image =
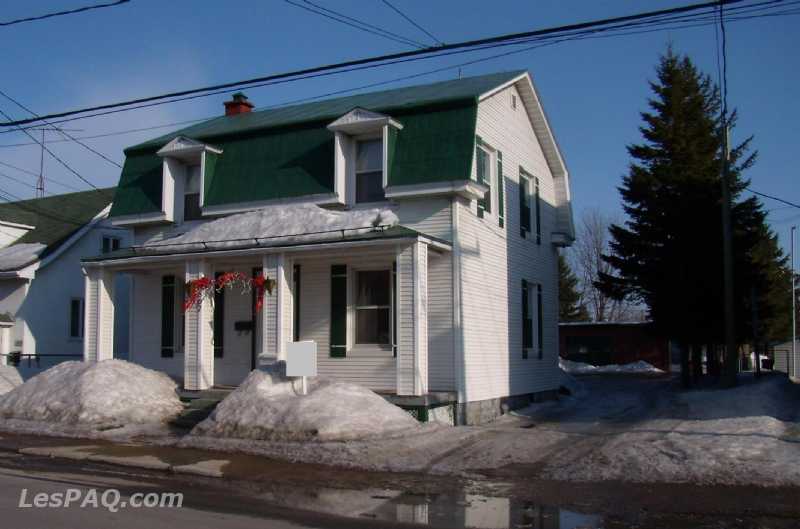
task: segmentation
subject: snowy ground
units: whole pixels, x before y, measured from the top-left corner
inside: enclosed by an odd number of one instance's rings
[[[663,371],[644,361],[639,361],[621,365],[615,364],[596,366],[585,363],[572,361],[560,358],[559,364],[562,370],[568,373],[580,375],[585,374],[663,374]]]
[[[23,383],[22,378],[18,370],[14,366],[0,365],[0,396],[10,391],[21,384]]]
[[[97,363],[70,361],[61,363],[31,378],[0,397],[0,429],[19,432],[92,437],[101,432],[120,430],[139,433],[151,426],[160,427],[184,408],[175,391],[176,384],[165,375],[122,360],[108,360]]]
[[[800,486],[800,388],[781,375],[742,376],[740,386],[732,390],[681,391],[675,378],[622,374],[576,377],[563,373],[563,384],[573,396],[528,407],[480,427],[452,427],[434,424],[420,425],[369,391],[340,384],[314,381],[308,396],[300,397],[292,384],[262,372],[254,374],[191,435],[178,435],[163,428],[163,421],[177,411],[173,382],[144,375],[130,376],[127,362],[110,361],[97,364],[65,363],[49,371],[51,379],[36,377],[0,398],[0,429],[39,434],[113,438],[119,440],[265,455],[278,459],[361,469],[471,476],[485,475],[577,481],[616,481],[781,486]],[[92,370],[103,365],[125,367],[111,370],[90,383]],[[141,400],[144,387],[157,397],[150,403]],[[341,413],[353,412],[344,425]],[[122,399],[117,387],[126,386]]]

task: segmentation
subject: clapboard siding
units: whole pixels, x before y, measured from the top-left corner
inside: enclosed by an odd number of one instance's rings
[[[478,110],[477,133],[486,144],[502,153],[504,179],[505,227],[499,228],[496,212],[478,219],[476,203],[459,200],[457,206],[462,292],[462,311],[465,378],[465,400],[472,401],[553,389],[558,386],[557,343],[557,251],[551,244],[551,234],[555,220],[555,193],[552,176],[516,89],[512,86],[480,102]],[[540,360],[534,350],[527,359],[522,359],[522,326],[521,289],[522,279],[543,285],[544,358]],[[536,244],[535,237],[523,239],[520,235],[519,197],[518,187],[520,166],[539,179],[543,207],[541,212],[542,240],[540,246]],[[512,93],[517,97],[517,110],[511,107]],[[535,220],[531,228],[535,234]]]
[[[428,235],[449,241],[452,241],[452,224],[451,199],[446,197],[436,198],[404,199],[396,201],[392,208],[399,219],[400,224]]]
[[[131,341],[130,361],[134,362],[148,368],[163,371],[171,376],[182,380],[184,376],[184,361],[183,354],[177,351],[173,358],[161,358],[161,291],[162,273],[135,273],[132,279],[133,313],[131,320],[132,324],[130,329]],[[176,281],[182,281],[182,271],[175,271],[165,270],[163,274],[176,274]]]
[[[454,333],[453,326],[453,294],[452,271],[452,254],[448,252],[440,254],[429,250],[428,259],[428,365],[429,389],[436,391],[455,391]]]
[[[396,376],[395,359],[391,350],[371,347],[355,347],[348,350],[346,358],[329,358],[329,337],[331,264],[346,264],[349,270],[354,266],[385,266],[390,269],[396,254],[392,251],[375,252],[361,251],[337,257],[313,258],[297,258],[296,263],[301,266],[300,309],[300,340],[315,340],[318,346],[318,374],[366,386],[373,390],[396,391]]]

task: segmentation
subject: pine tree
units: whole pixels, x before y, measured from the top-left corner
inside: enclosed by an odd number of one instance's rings
[[[615,268],[615,274],[605,274],[598,283],[601,288],[618,297],[626,295],[646,304],[656,327],[663,335],[679,342],[684,352],[684,365],[688,365],[689,348],[699,351],[701,344],[723,343],[721,191],[720,175],[722,148],[718,91],[708,76],[699,73],[688,57],[679,57],[669,48],[657,68],[657,80],[649,84],[655,96],[649,102],[650,112],[641,113],[644,124],[640,129],[645,142],[627,147],[633,161],[620,189],[629,220],[624,224],[611,226],[611,254],[604,258]],[[753,197],[742,200],[741,195],[748,184],[740,175],[755,162],[756,153],[748,154],[752,137],[731,150],[729,171],[732,202],[732,226],[734,235],[735,313],[737,340],[741,343],[752,336],[750,298],[752,289],[756,287],[765,320],[769,318],[771,309],[765,299],[781,265],[780,256],[770,242],[771,233],[766,226],[760,202]],[[732,128],[736,121],[735,113],[728,121]]]
[[[563,255],[559,254],[558,259],[559,285],[559,322],[586,321],[590,318],[588,312],[581,300],[581,295],[578,291],[578,279],[572,271],[566,259]]]

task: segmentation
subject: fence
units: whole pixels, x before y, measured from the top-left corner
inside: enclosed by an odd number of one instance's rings
[[[7,354],[0,354],[0,364],[10,365],[17,368],[23,378],[26,379],[38,373],[65,361],[72,360],[83,360],[83,354],[24,354],[19,351],[13,351]]]

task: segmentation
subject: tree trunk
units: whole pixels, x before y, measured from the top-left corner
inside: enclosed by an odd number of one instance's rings
[[[692,344],[692,378],[695,383],[701,379],[703,374],[702,365],[702,346],[699,344]]]
[[[688,346],[684,343],[679,344],[680,352],[681,378],[681,383],[684,388],[690,388],[692,384],[691,383],[691,378],[689,358],[689,351]]]
[[[707,368],[708,374],[716,378],[721,374],[719,356],[719,352],[715,344],[707,344],[706,346]]]

